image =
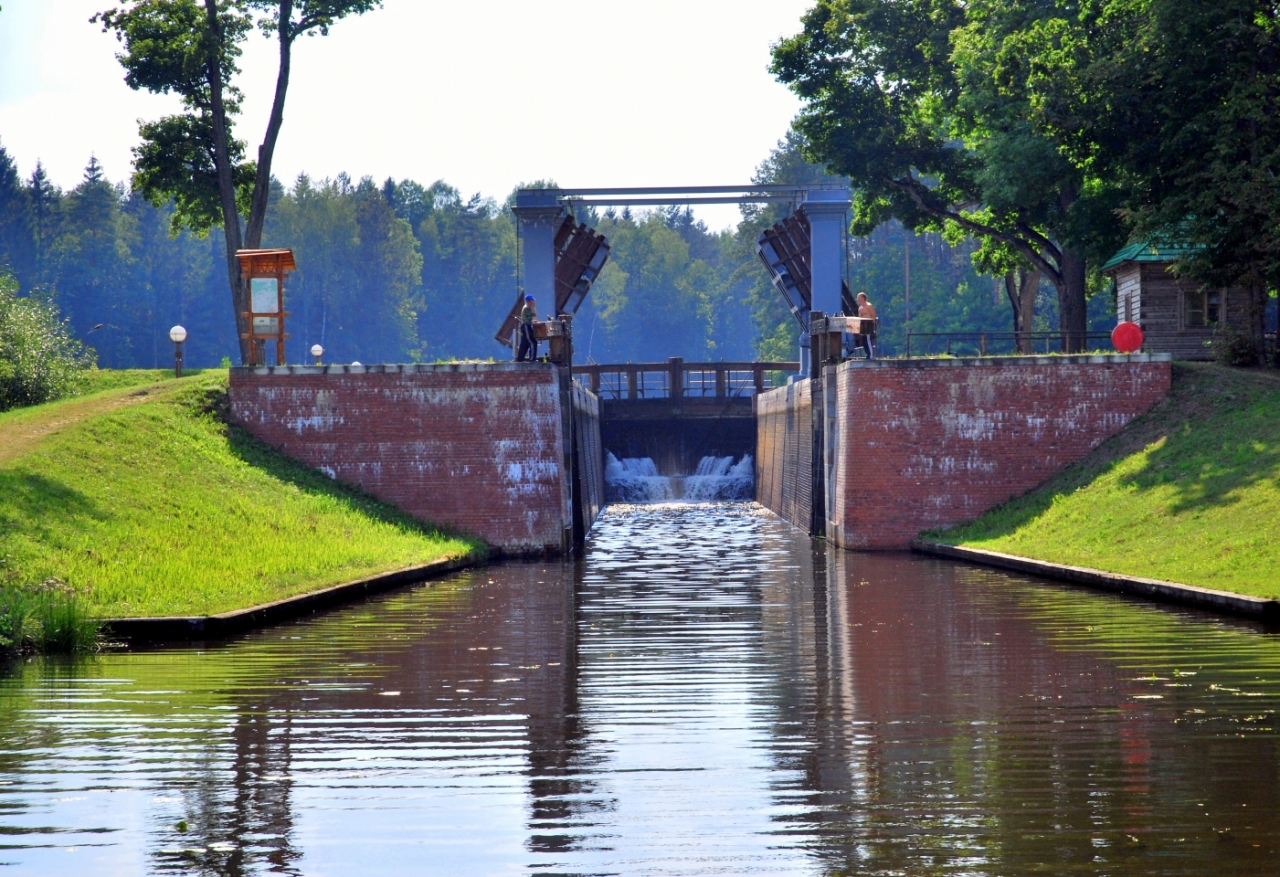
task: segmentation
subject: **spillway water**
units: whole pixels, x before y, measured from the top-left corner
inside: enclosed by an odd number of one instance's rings
[[[608,452],[606,460],[606,487],[611,501],[630,503],[657,503],[683,500],[690,502],[747,501],[753,499],[754,479],[754,462],[751,455],[745,455],[735,463],[733,457],[704,456],[693,474],[666,476],[660,474],[653,460],[648,458],[619,458]]]
[[[578,561],[510,563],[460,574],[222,643],[21,662],[0,674],[0,874],[417,875],[1057,875],[1273,875],[1280,872],[1280,640],[1252,625],[912,555],[859,555],[830,550],[748,504],[654,504],[608,508]]]

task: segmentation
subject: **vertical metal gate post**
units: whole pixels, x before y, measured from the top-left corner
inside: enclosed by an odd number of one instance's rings
[[[823,312],[814,310],[810,314],[810,347],[812,359],[810,382],[812,437],[812,452],[810,460],[811,496],[811,506],[809,533],[814,536],[825,536],[826,524],[825,477],[825,416],[826,408],[824,396],[825,363],[827,358],[825,325],[826,321]]]

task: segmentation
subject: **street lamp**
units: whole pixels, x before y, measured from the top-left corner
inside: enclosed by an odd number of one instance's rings
[[[316,360],[315,365],[320,367],[321,363],[321,358],[324,352],[323,347],[317,343],[310,348],[310,352]]]
[[[182,377],[183,360],[182,343],[186,340],[188,334],[186,329],[180,325],[176,325],[169,331],[169,336],[175,345],[175,377],[179,378]]]

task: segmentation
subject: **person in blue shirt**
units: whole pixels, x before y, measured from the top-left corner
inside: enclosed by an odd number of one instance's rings
[[[520,362],[537,360],[537,341],[534,331],[534,322],[536,318],[536,302],[534,296],[527,293],[524,297],[524,305],[521,309],[518,328],[519,340],[516,361]]]

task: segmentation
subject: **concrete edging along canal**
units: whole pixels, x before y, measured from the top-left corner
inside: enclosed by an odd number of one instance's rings
[[[1157,601],[1194,607],[1233,615],[1257,618],[1272,624],[1280,623],[1280,601],[1165,581],[1131,576],[1084,567],[1069,566],[986,550],[968,548],[921,540],[912,540],[911,549],[917,552],[1027,573],[1098,589],[1146,597]]]
[[[444,558],[428,563],[333,586],[256,606],[208,616],[192,616],[104,619],[102,625],[109,635],[135,643],[149,643],[217,639],[254,629],[264,627],[357,599],[482,564],[487,559],[482,554],[473,553],[457,558]]]

